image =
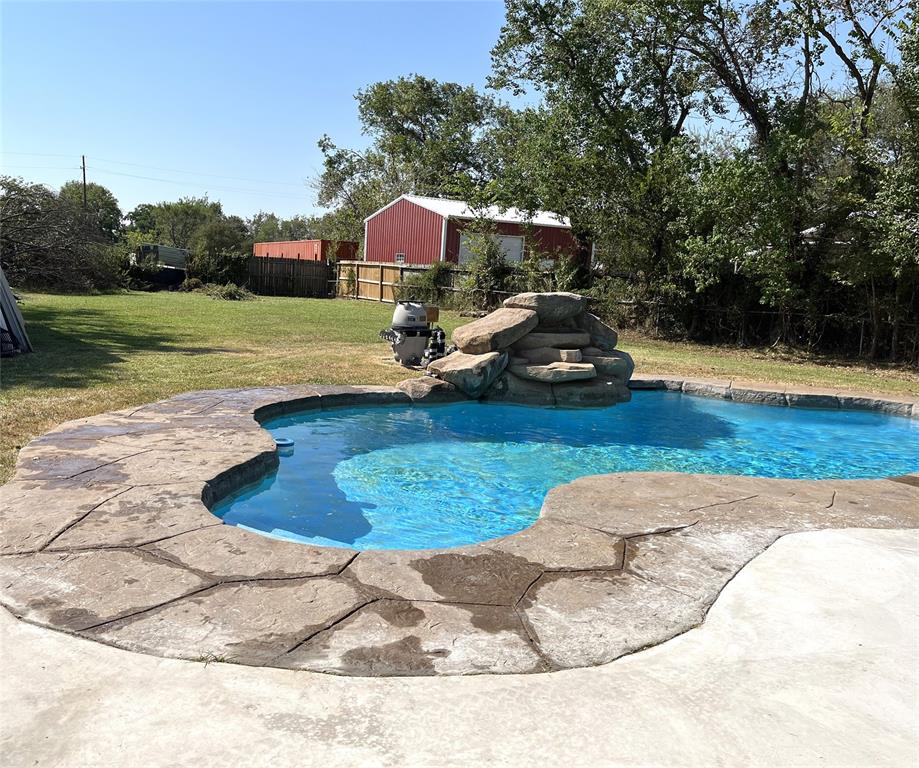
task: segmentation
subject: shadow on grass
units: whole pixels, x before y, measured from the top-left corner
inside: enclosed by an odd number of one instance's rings
[[[166,353],[196,355],[233,352],[238,350],[215,347],[184,345],[182,335],[156,324],[127,321],[122,315],[92,309],[31,306],[25,314],[28,330],[35,352],[3,360],[2,383],[4,387],[23,386],[37,388],[82,388],[114,380],[116,373],[113,367],[138,353]]]

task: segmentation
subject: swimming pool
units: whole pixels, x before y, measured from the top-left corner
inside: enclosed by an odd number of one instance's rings
[[[294,454],[281,457],[278,471],[222,500],[212,511],[226,522],[293,541],[359,549],[412,549],[460,546],[514,533],[535,522],[547,490],[584,475],[636,471],[668,471],[807,479],[884,477],[916,471],[919,466],[919,421],[874,412],[773,407],[690,396],[671,392],[636,392],[630,404],[610,408],[569,410],[471,402],[438,406],[368,407],[306,412],[278,418],[263,424],[275,437],[295,440]]]

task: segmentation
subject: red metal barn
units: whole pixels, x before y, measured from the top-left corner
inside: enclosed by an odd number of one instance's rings
[[[336,248],[336,241],[326,240],[298,240],[255,243],[253,247],[253,256],[261,258],[276,258],[312,261],[351,260],[356,258],[358,243],[351,241],[339,241]]]
[[[476,215],[464,201],[408,195],[403,195],[365,219],[365,260],[371,262],[391,262],[422,265],[442,261],[462,264],[472,259],[463,231]],[[534,247],[541,253],[556,257],[560,255],[575,256],[579,250],[578,243],[572,235],[569,221],[555,213],[537,212],[531,216],[514,208],[503,211],[493,207],[485,213],[494,223],[507,263],[518,262]]]

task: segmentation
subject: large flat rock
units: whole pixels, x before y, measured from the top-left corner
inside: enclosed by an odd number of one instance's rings
[[[590,345],[605,351],[611,351],[616,348],[618,341],[618,336],[617,332],[593,314],[585,312],[575,317],[575,322],[578,328],[587,333],[589,337],[589,341],[581,346],[585,346]]]
[[[526,309],[500,308],[483,317],[453,330],[452,341],[466,354],[479,354],[506,349],[537,326],[538,320],[536,312]]]
[[[568,292],[548,292],[542,293],[528,292],[515,295],[504,300],[503,306],[524,309],[533,310],[538,314],[540,323],[544,325],[550,325],[568,320],[585,311],[587,306],[587,298],[580,295]]]
[[[431,603],[382,600],[367,606],[331,629],[316,636],[279,661],[280,666],[297,669],[308,669],[350,675],[442,675],[475,674],[484,672],[509,674],[542,671],[545,665],[528,638],[516,612],[511,607]]]
[[[627,541],[627,570],[643,579],[668,587],[708,605],[712,603],[729,580],[751,559],[762,552],[780,536],[779,531],[745,528],[707,532],[704,525],[664,534],[636,537]]]
[[[593,570],[600,569],[613,570],[622,568],[624,563],[625,543],[623,539],[603,532],[573,524],[542,518],[530,527],[510,536],[486,542],[482,546],[524,559],[537,564],[545,570]]]
[[[550,490],[544,501],[541,513],[542,518],[559,520],[601,530],[622,537],[662,532],[695,524],[701,519],[700,511],[713,505],[732,503],[755,496],[760,487],[751,482],[732,483],[726,478],[684,475],[677,473],[625,473],[621,474],[588,476]]]
[[[521,350],[518,354],[525,360],[525,364],[534,364],[538,365],[556,362],[568,362],[577,363],[582,361],[582,351],[579,349],[560,349],[552,347],[543,347],[541,348]]]
[[[128,490],[128,486],[116,485],[81,486],[77,485],[62,485],[44,481],[13,481],[0,487],[0,554],[10,554],[37,551],[108,500]]]
[[[238,472],[238,468],[250,465],[261,475],[277,462],[274,448],[255,454],[251,449],[223,450],[210,450],[206,434],[203,434],[201,450],[171,450],[162,446],[139,452],[119,445],[110,458],[89,457],[77,452],[61,451],[34,458],[22,470],[22,479],[72,479],[86,485],[128,485],[141,486],[165,485],[214,479],[231,471]]]
[[[404,380],[396,386],[411,398],[412,402],[433,403],[460,402],[467,398],[452,384],[444,380],[429,376],[424,376]]]
[[[159,429],[135,432],[103,438],[107,444],[125,446],[140,451],[156,448],[164,448],[170,450],[197,450],[201,448],[203,436],[208,436],[209,450],[219,452],[248,450],[257,452],[274,450],[274,443],[269,433],[249,428],[252,418],[248,413],[238,413],[234,415],[208,413],[197,416],[178,416],[161,425]]]
[[[187,570],[135,551],[115,550],[96,550],[85,552],[44,552],[0,558],[0,600],[14,613],[33,622],[70,630],[82,630],[132,614],[172,600],[207,586],[207,580]]]
[[[513,605],[541,572],[540,566],[524,558],[507,552],[497,552],[481,546],[446,550],[416,551],[376,550],[363,552],[350,564],[345,573],[362,584],[377,589],[381,595],[398,597],[408,600],[420,600],[499,605]]]
[[[520,608],[542,652],[553,665],[564,668],[602,664],[649,646],[658,644],[701,623],[705,614],[705,606],[700,601],[669,588],[628,573],[595,571],[586,573],[548,573],[534,585],[520,604]]]
[[[288,651],[303,639],[329,625],[366,601],[365,597],[350,584],[333,577],[303,580],[251,582],[221,585],[134,618],[108,625],[93,632],[93,636],[129,649],[182,658],[217,659],[249,664],[265,664]]]
[[[17,458],[16,479],[23,480],[59,480],[72,479],[93,473],[143,452],[144,450],[91,439],[81,440],[59,439],[54,441],[48,440],[37,443],[31,443],[21,449]]]
[[[53,549],[77,549],[99,547],[128,547],[151,542],[208,526],[219,525],[221,521],[211,513],[201,500],[205,487],[205,483],[196,482],[180,484],[132,488],[98,505],[81,520],[64,532],[49,546]]]
[[[618,379],[598,375],[593,378],[583,381],[553,384],[553,390],[558,406],[569,407],[594,407],[607,406],[630,401],[631,395],[626,383]]]
[[[597,370],[590,363],[578,363],[557,362],[541,365],[534,364],[509,367],[510,373],[522,379],[552,384],[574,381],[579,381],[591,379],[597,377]]]
[[[216,580],[247,579],[275,579],[336,574],[344,568],[358,553],[344,548],[322,547],[270,538],[232,525],[217,524],[213,526],[180,535],[148,545],[144,548],[159,557],[208,575]]]
[[[592,364],[600,375],[616,379],[623,382],[628,382],[634,370],[634,363],[630,355],[617,349],[598,355],[583,355],[582,362]]]
[[[577,349],[586,346],[590,343],[590,335],[582,331],[560,331],[556,332],[532,332],[522,338],[513,345],[515,353],[522,353],[528,350],[542,348]]]
[[[457,351],[429,364],[427,370],[435,376],[448,382],[470,397],[479,398],[506,367],[508,357],[505,352],[492,352],[475,355]]]

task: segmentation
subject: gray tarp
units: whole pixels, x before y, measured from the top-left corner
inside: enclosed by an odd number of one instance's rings
[[[19,350],[25,352],[32,351],[32,347],[25,329],[25,324],[15,298],[0,266],[0,307],[2,318],[2,326],[9,333]]]

